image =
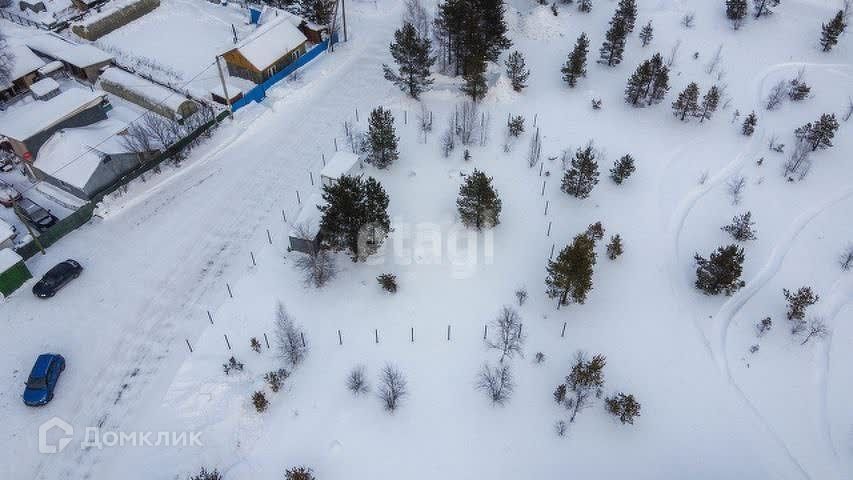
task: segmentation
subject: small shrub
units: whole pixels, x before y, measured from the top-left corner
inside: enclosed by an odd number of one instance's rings
[[[607,255],[610,260],[614,260],[623,254],[623,246],[620,234],[615,234],[617,235],[612,236],[610,241],[607,246]]]
[[[784,296],[788,303],[787,310],[787,316],[788,320],[803,320],[805,317],[805,312],[808,307],[818,302],[820,297],[814,293],[810,287],[804,286],[793,293],[787,289],[783,289]]]
[[[522,287],[515,291],[515,295],[519,306],[523,306],[526,301],[528,297],[528,293],[526,287]]]
[[[265,380],[273,392],[278,392],[281,388],[284,380],[288,378],[289,372],[285,369],[278,369],[277,371],[273,371],[267,372],[264,376]]]
[[[252,402],[258,413],[262,413],[267,410],[269,403],[265,395],[262,391],[255,391],[252,397]]]
[[[226,375],[228,375],[233,371],[238,372],[242,372],[244,368],[244,364],[236,360],[236,359],[233,355],[227,362],[223,364],[223,368]]]
[[[351,371],[347,379],[347,388],[355,395],[359,395],[369,391],[369,386],[366,378],[365,367],[360,365]]]
[[[555,424],[554,428],[556,433],[559,437],[564,437],[566,433],[567,429],[567,425],[565,421],[564,420],[560,420],[555,423]]]
[[[556,388],[553,394],[553,397],[556,403],[561,404],[565,402],[567,394],[567,384],[559,384]]]
[[[632,394],[619,393],[605,399],[605,407],[608,412],[617,417],[624,424],[633,424],[635,417],[640,416],[641,405],[637,402]]]
[[[289,469],[285,471],[285,480],[315,480],[313,473],[311,468],[306,467],[302,466],[298,466]]]
[[[587,229],[586,234],[588,237],[596,241],[603,239],[604,234],[605,230],[600,221],[593,224],[590,224]]]
[[[212,471],[208,471],[206,468],[202,467],[199,473],[190,477],[189,476],[189,480],[222,480],[223,478],[221,474],[219,473],[217,469],[213,469]]]
[[[541,352],[537,352],[535,355],[534,360],[536,364],[540,364],[544,362],[546,358],[545,354]]]
[[[261,349],[261,345],[258,339],[254,337],[253,336],[250,340],[250,348],[254,351],[258,353],[260,353]]]
[[[766,317],[759,322],[756,326],[757,336],[761,337],[772,329],[772,321],[770,317]]]
[[[382,274],[376,278],[382,289],[390,293],[396,293],[398,287],[397,284],[395,275],[388,273]]]

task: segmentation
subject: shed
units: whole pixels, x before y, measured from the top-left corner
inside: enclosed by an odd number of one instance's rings
[[[99,81],[99,87],[108,92],[125,99],[144,108],[155,112],[162,116],[175,120],[181,120],[190,116],[198,110],[198,104],[179,93],[175,91],[116,67],[110,67],[103,72]]]
[[[96,194],[119,179],[128,172],[139,166],[139,154],[129,151],[122,141],[122,135],[127,129],[126,123],[113,119],[109,119],[86,127],[64,129],[54,134],[43,146],[33,166],[39,178],[81,199],[91,200]]]
[[[100,75],[102,69],[112,63],[113,57],[109,54],[89,44],[74,44],[52,34],[43,34],[26,39],[27,46],[35,52],[45,57],[62,62],[71,73],[81,79],[94,83]]]
[[[26,46],[20,45],[9,46],[9,53],[14,57],[13,65],[10,74],[10,82],[0,86],[0,98],[7,99],[11,98],[27,90],[35,80],[38,70],[44,66],[45,62]]]
[[[230,101],[226,101],[226,95],[223,90],[221,82],[210,90],[212,100],[223,105],[232,104],[243,97],[243,93],[242,89],[226,81],[227,95]]]
[[[353,153],[344,151],[337,151],[320,172],[321,181],[324,186],[333,186],[341,176],[348,175],[360,165],[359,156]]]
[[[160,0],[114,0],[99,7],[97,12],[82,19],[71,26],[71,30],[80,37],[90,41],[94,41],[156,9],[160,4]]]
[[[222,54],[231,75],[250,80],[256,83],[262,83],[297,59],[306,52],[307,38],[290,20],[288,15],[280,15],[271,19],[260,26],[237,47]]]
[[[110,106],[103,92],[86,90],[79,88],[71,88],[48,100],[33,102],[24,105],[18,104],[8,110],[0,119],[0,135],[6,136],[14,152],[24,160],[31,161],[45,142],[59,129],[86,126],[106,119],[106,112]]]
[[[32,276],[21,256],[9,248],[0,249],[0,293],[4,296],[8,296],[29,280]]]
[[[302,207],[296,219],[291,225],[289,236],[289,251],[296,251],[308,254],[317,251],[321,241],[320,228],[322,217],[322,213],[318,208],[325,203],[320,194],[314,193]]]
[[[56,96],[60,93],[59,87],[60,87],[58,82],[52,78],[49,77],[43,78],[37,81],[30,86],[30,90],[34,98],[38,100],[48,100]]]

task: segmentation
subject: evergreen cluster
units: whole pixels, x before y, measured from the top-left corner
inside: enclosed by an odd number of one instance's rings
[[[340,251],[344,250],[348,251],[353,261],[364,260],[378,249],[390,229],[390,221],[387,211],[389,198],[379,182],[370,176],[366,180],[359,176],[342,176],[332,185],[323,187],[323,195],[326,205],[319,207],[322,213],[322,217],[320,229],[322,241],[325,247]]]
[[[720,98],[720,91],[716,85],[712,86],[704,96],[700,105],[699,99],[700,91],[698,86],[695,82],[691,82],[678,96],[672,105],[674,115],[684,122],[689,117],[700,118],[700,123],[707,119],[710,119],[718,107]]]
[[[835,16],[827,23],[822,25],[822,32],[820,41],[823,51],[828,52],[838,43],[838,38],[846,30],[845,16],[843,11],[839,10]]]
[[[584,32],[578,38],[574,47],[561,71],[563,75],[563,80],[571,87],[575,86],[579,77],[585,77],[587,72],[586,67],[589,44],[589,40]]]
[[[600,50],[600,56],[599,63],[605,64],[609,66],[614,66],[621,63],[628,35],[634,30],[637,13],[637,6],[635,0],[620,0],[617,8],[610,22],[610,26],[605,35],[605,39]]]
[[[526,68],[524,56],[519,51],[513,51],[508,57],[505,64],[507,75],[514,90],[518,92],[522,91],[527,86],[526,82],[531,72]]]
[[[641,63],[629,79],[625,91],[625,98],[626,102],[632,105],[640,107],[659,103],[665,96],[669,89],[669,67],[666,66],[660,54],[656,53],[652,58]]]
[[[610,171],[610,178],[618,185],[622,184],[635,170],[634,159],[630,154],[626,154],[615,162],[613,167]]]
[[[707,295],[716,295],[722,293],[731,295],[746,284],[740,279],[742,272],[742,266],[745,259],[743,249],[734,244],[724,247],[720,247],[706,259],[698,254],[694,257],[697,265],[695,286]]]
[[[592,144],[588,144],[586,147],[578,148],[571,162],[571,166],[564,174],[562,181],[561,189],[566,193],[578,198],[587,198],[595,186],[598,182],[599,173],[596,158],[597,154]]]
[[[834,114],[823,114],[818,121],[812,123],[810,122],[795,130],[795,137],[813,151],[828,148],[833,146],[832,141],[839,126],[839,124]]]
[[[596,255],[594,251],[595,240],[584,233],[576,236],[571,244],[566,246],[559,254],[556,260],[550,261],[547,267],[546,290],[549,297],[558,299],[558,306],[573,303],[583,304],[589,292],[593,287],[592,282],[593,269],[596,263]]]

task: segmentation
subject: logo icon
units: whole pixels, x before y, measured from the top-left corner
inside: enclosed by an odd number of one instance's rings
[[[73,426],[58,417],[54,417],[40,425],[39,429],[38,452],[45,454],[53,454],[58,453],[68,446],[72,439],[74,431]],[[48,437],[49,433],[54,429],[58,429],[62,432],[59,438],[52,441]]]

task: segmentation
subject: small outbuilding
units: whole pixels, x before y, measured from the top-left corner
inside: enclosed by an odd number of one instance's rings
[[[109,54],[89,44],[74,44],[52,34],[34,35],[26,40],[27,46],[36,53],[49,59],[62,62],[67,70],[76,77],[94,84],[104,68],[112,63],[113,57]]]
[[[322,218],[322,213],[318,208],[325,203],[320,194],[315,193],[303,205],[295,221],[291,223],[291,227],[289,235],[289,251],[296,251],[308,254],[315,252],[319,249],[321,238],[320,229]]]
[[[288,15],[281,15],[269,19],[260,26],[237,47],[222,54],[230,75],[249,80],[257,84],[263,83],[278,72],[289,65],[306,52],[308,39],[292,22]]]
[[[85,17],[71,26],[71,31],[83,39],[94,41],[127,24],[151,12],[160,5],[160,0],[113,0],[97,8],[98,11]]]
[[[9,52],[14,59],[9,78],[9,82],[0,86],[0,99],[7,100],[27,91],[35,80],[37,78],[38,70],[44,66],[45,62],[26,46],[21,45],[9,46]]]
[[[111,108],[105,93],[78,88],[71,88],[46,101],[32,101],[26,104],[20,103],[10,107],[0,119],[0,135],[5,136],[14,153],[26,161],[31,162],[35,157],[44,143],[57,131],[66,128],[87,126],[106,119],[106,112]]]
[[[46,77],[37,81],[30,86],[30,90],[33,96],[37,100],[41,100],[43,101],[48,100],[56,96],[60,93],[60,87],[58,82],[52,78]]]
[[[124,175],[140,165],[138,153],[128,151],[121,138],[127,129],[126,123],[113,119],[109,119],[86,127],[65,129],[57,132],[45,143],[33,165],[37,177],[42,180],[84,200],[90,200],[105,187],[111,185]]]
[[[326,164],[320,172],[322,186],[333,186],[341,176],[351,174],[361,166],[359,156],[353,153],[344,151],[337,151]]]
[[[243,98],[243,91],[239,87],[235,86],[230,83],[226,83],[227,95],[228,99],[226,101],[226,95],[220,82],[210,90],[211,99],[214,101],[223,105],[230,105]]]
[[[179,121],[188,117],[198,111],[198,104],[179,93],[141,77],[116,67],[110,67],[103,72],[99,81],[99,87],[106,91],[165,117]]]
[[[32,277],[32,275],[23,260],[23,258],[10,248],[3,248],[0,252],[0,294],[5,297],[11,294]]]

